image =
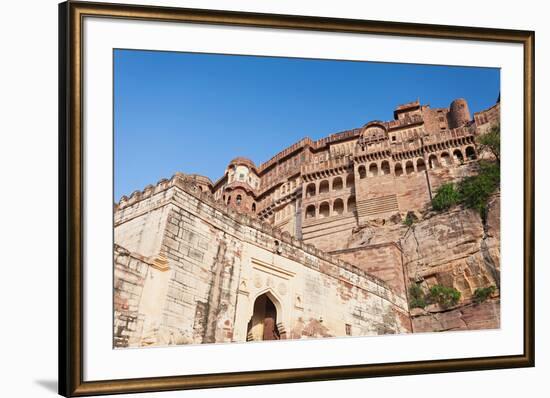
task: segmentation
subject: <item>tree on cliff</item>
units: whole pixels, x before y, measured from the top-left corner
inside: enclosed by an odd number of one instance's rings
[[[478,138],[479,150],[480,153],[485,151],[489,151],[495,157],[497,162],[500,163],[500,126],[498,125],[491,128],[489,132],[483,135]]]
[[[455,205],[460,204],[478,211],[485,223],[488,202],[490,197],[500,187],[500,170],[498,162],[491,162],[483,160],[479,162],[479,169],[478,174],[471,176],[465,178],[456,184],[452,183],[443,184],[437,191],[432,201],[432,206],[434,210],[439,211],[447,210]]]

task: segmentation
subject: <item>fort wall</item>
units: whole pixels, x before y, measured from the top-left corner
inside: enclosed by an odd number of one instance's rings
[[[331,253],[341,259],[351,263],[362,269],[371,275],[375,276],[383,280],[398,294],[406,296],[407,283],[403,265],[403,257],[402,250],[399,245],[394,242],[389,243],[369,244],[351,248],[332,251]]]
[[[154,193],[120,209],[126,215],[117,217],[116,228],[128,235],[139,236],[149,227],[147,211],[139,212],[154,204],[161,207],[164,220],[157,225],[164,225],[159,252],[149,258],[165,261],[161,277],[146,278],[141,271],[138,285],[131,293],[138,296],[141,288],[142,294],[138,310],[132,316],[139,321],[139,326],[120,327],[120,321],[114,331],[119,345],[138,346],[195,343],[244,341],[258,338],[258,331],[250,327],[255,299],[265,293],[277,306],[277,330],[283,338],[300,338],[409,332],[411,327],[406,300],[383,282],[360,269],[321,251],[250,217],[232,212],[185,181],[184,177],[176,176],[165,185],[165,190]],[[152,284],[158,295],[146,297],[143,295]],[[118,284],[127,279],[118,272],[115,279]],[[127,251],[132,258],[146,258],[140,254]],[[115,301],[123,297],[122,290],[115,291]],[[119,260],[118,270],[130,267]]]

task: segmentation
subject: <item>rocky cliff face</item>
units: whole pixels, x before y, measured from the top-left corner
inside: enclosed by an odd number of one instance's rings
[[[471,329],[485,329],[498,328],[500,323],[500,196],[497,192],[490,200],[485,223],[475,210],[456,207],[444,213],[426,212],[408,228],[400,220],[395,219],[391,222],[373,222],[356,231],[349,243],[349,247],[360,247],[392,241],[397,243],[401,249],[406,288],[409,293],[410,286],[416,284],[426,295],[432,286],[438,285],[455,288],[461,293],[460,301],[455,305],[445,307],[439,304],[428,304],[423,308],[410,308],[414,332],[426,332]],[[477,288],[491,288],[495,288],[484,301],[476,302],[474,294]]]

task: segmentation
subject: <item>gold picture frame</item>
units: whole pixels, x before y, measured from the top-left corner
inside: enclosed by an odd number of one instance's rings
[[[59,393],[65,396],[76,396],[220,387],[387,376],[524,367],[534,366],[535,339],[534,316],[534,89],[534,32],[528,31],[434,25],[297,16],[145,6],[74,2],[70,1],[59,5],[59,143],[60,163],[59,218],[60,224],[59,259]],[[523,134],[524,156],[524,261],[523,265],[524,309],[523,329],[523,355],[344,366],[260,371],[115,380],[83,381],[83,195],[83,111],[82,56],[83,19],[94,17],[170,22],[187,22],[273,28],[388,35],[512,43],[523,45],[524,85],[524,130]]]

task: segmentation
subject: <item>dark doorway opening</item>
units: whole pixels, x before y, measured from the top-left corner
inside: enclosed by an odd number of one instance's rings
[[[263,294],[256,298],[254,305],[253,314],[251,320],[249,321],[247,333],[247,340],[279,340],[281,337],[277,324],[277,310],[274,304],[267,294]]]

